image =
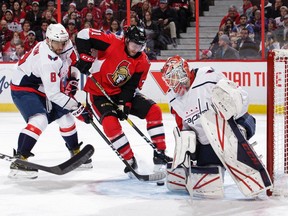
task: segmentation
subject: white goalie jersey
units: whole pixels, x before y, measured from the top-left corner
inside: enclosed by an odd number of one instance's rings
[[[212,92],[218,82],[223,79],[227,80],[223,73],[216,71],[211,67],[202,67],[195,71],[195,78],[191,86],[186,93],[182,96],[180,96],[173,91],[171,88],[167,94],[170,107],[172,113],[177,115],[181,119],[182,123],[181,130],[187,130],[191,129],[196,132],[198,141],[202,144],[208,144],[209,142],[205,133],[202,127],[200,119],[201,114],[202,114],[209,110],[213,110],[212,106]],[[248,96],[246,92],[239,87],[239,89],[242,99],[242,103],[243,105],[240,112],[238,113],[237,117],[239,117],[246,113],[248,108]]]

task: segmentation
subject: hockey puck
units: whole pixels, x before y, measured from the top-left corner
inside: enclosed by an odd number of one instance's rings
[[[165,184],[164,181],[157,181],[157,186],[163,186]]]

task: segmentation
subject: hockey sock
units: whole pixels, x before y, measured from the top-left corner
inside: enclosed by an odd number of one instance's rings
[[[103,129],[105,133],[109,139],[112,143],[113,147],[118,150],[118,151],[125,160],[127,160],[131,159],[134,155],[127,138],[123,132],[120,124],[118,118],[117,118],[114,116],[107,116],[103,118],[102,123]]]
[[[152,141],[156,146],[158,150],[164,150],[166,149],[165,138],[164,128],[162,120],[162,113],[159,106],[155,104],[153,105],[152,105],[147,115],[146,116],[147,126],[147,130],[152,140]]]
[[[67,146],[69,150],[74,150],[78,148],[79,148],[78,141],[78,136],[75,123],[71,127],[65,128],[60,128],[60,132],[62,137],[66,143],[66,147]]]
[[[18,141],[18,147],[17,152],[21,154],[23,156],[27,158],[30,156],[31,156],[31,152],[32,148],[33,148],[42,132],[39,128],[36,127],[31,124],[28,124],[22,131],[19,136]]]

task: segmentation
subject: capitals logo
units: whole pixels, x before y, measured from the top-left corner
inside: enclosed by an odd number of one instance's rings
[[[128,61],[124,60],[120,62],[113,74],[107,74],[108,79],[112,84],[113,86],[117,86],[119,87],[123,85],[129,80],[131,76],[129,72],[129,68],[128,67],[130,63]]]

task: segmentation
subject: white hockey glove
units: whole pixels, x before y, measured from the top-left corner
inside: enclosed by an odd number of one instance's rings
[[[231,81],[227,79],[221,79],[215,86],[212,90],[212,102],[216,110],[215,111],[219,114],[223,116],[225,120],[226,120],[230,119],[233,115],[235,117],[241,113],[244,105],[241,93],[241,91],[234,82]]]
[[[88,107],[87,106],[85,107],[80,103],[78,103],[78,108],[76,110],[72,111],[72,115],[73,115],[79,120],[86,123],[87,124],[91,123],[92,120],[93,122],[93,117],[92,110]]]

